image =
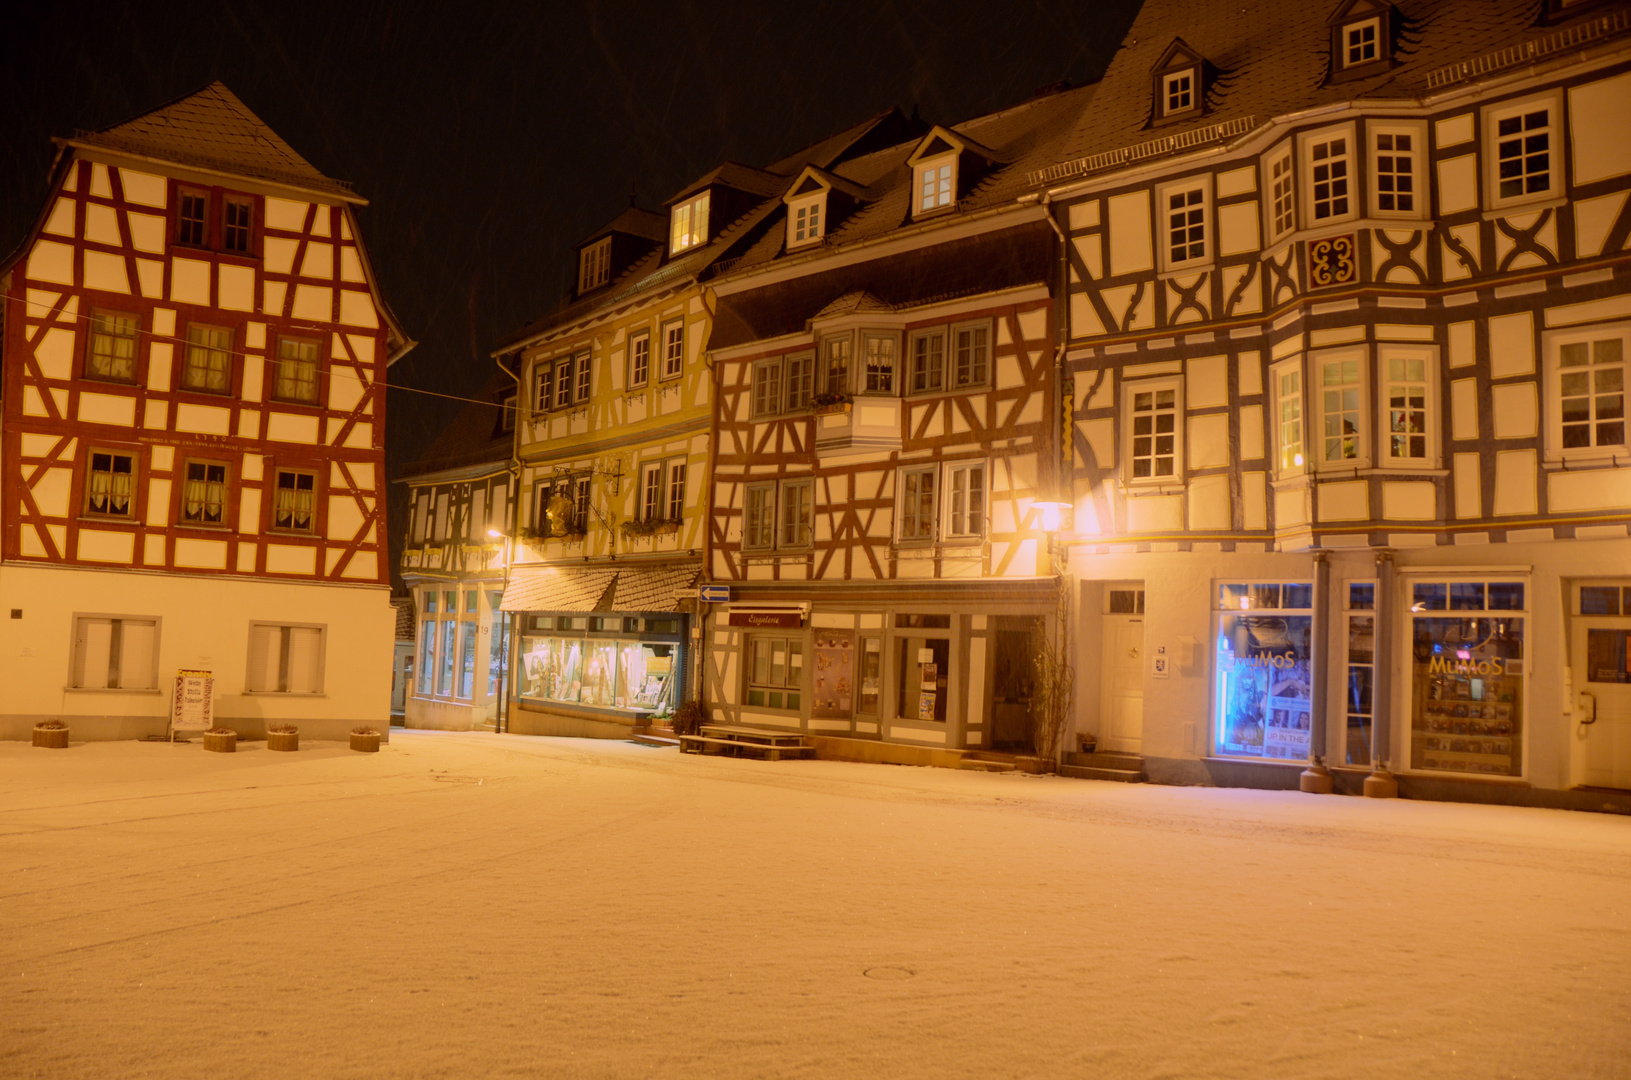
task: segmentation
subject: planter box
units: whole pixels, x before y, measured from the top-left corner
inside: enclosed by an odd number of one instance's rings
[[[293,752],[298,750],[299,737],[298,732],[267,732],[267,750],[276,751]]]
[[[33,732],[32,745],[36,747],[49,748],[69,748],[69,728],[48,728],[34,727]]]
[[[206,731],[203,736],[204,750],[221,753],[234,753],[236,749],[237,736],[236,732],[229,732],[225,734],[216,734]]]
[[[353,732],[350,736],[350,749],[354,751],[371,753],[379,751],[381,738],[380,733],[360,734]]]

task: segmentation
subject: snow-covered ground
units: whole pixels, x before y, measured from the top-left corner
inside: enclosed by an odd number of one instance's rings
[[[1556,811],[1150,786],[854,764],[701,759],[625,743],[399,731],[378,756],[323,743],[290,756],[250,743],[231,756],[164,744],[98,743],[56,752],[0,743],[0,1077],[1243,1077],[1631,1077],[1631,819]]]

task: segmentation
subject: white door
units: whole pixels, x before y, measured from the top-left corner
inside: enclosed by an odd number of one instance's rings
[[[1586,786],[1631,789],[1631,617],[1577,616],[1574,621],[1571,649],[1571,668],[1575,710],[1573,714],[1578,782]]]
[[[1104,614],[1101,665],[1101,715],[1100,749],[1132,753],[1141,753],[1144,663],[1143,658],[1143,619],[1141,615]]]

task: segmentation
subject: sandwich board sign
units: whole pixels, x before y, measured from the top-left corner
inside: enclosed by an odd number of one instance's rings
[[[175,680],[171,708],[171,733],[182,731],[205,731],[213,727],[213,675],[211,671],[191,669],[178,669]]]

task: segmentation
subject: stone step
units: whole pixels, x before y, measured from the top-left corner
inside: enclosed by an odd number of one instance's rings
[[[1011,772],[1016,771],[1016,765],[1010,761],[988,760],[970,756],[966,756],[959,760],[956,767],[960,769],[990,772]]]
[[[1128,783],[1137,783],[1145,781],[1142,770],[1110,768],[1071,764],[1064,764],[1059,767],[1060,775],[1073,778],[1090,779]]]
[[[638,732],[631,735],[629,740],[640,745],[656,747],[677,747],[681,744],[677,737],[671,738],[650,733]]]

